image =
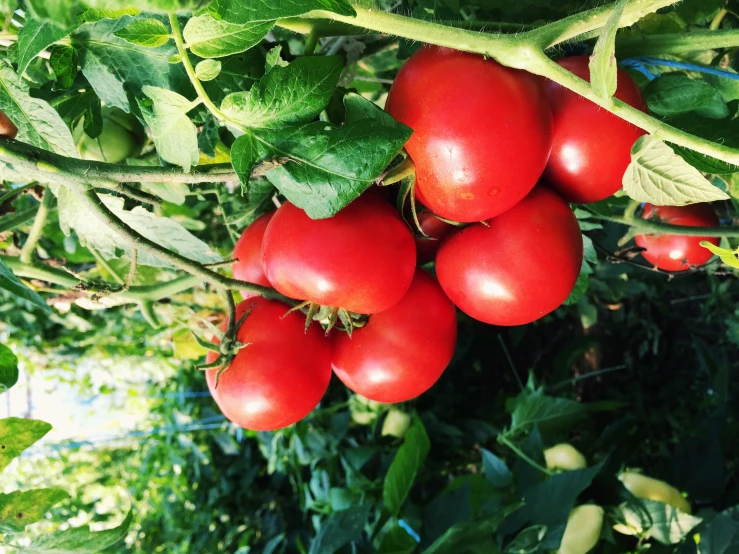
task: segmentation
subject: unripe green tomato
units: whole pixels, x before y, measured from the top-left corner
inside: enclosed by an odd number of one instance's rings
[[[559,548],[557,554],[585,554],[591,550],[599,541],[604,515],[604,511],[602,507],[590,504],[585,504],[575,508],[570,512],[564,534]]]
[[[349,408],[352,420],[359,425],[370,425],[376,420],[380,412],[383,408],[383,404],[366,398],[358,394],[354,394],[349,401]]]
[[[645,499],[653,500],[665,503],[683,512],[691,514],[691,507],[689,503],[676,488],[663,481],[651,478],[641,474],[632,472],[624,472],[619,475],[619,479],[623,484],[635,497]]]
[[[578,450],[568,443],[561,443],[544,450],[544,456],[547,469],[557,469],[569,471],[587,467],[587,462],[584,456]]]
[[[119,163],[135,153],[137,145],[131,133],[118,123],[108,118],[104,118],[101,134],[96,138],[91,138],[82,131],[77,138],[77,146],[82,158],[87,160],[114,163]]]
[[[408,414],[394,407],[389,409],[383,424],[381,432],[381,436],[393,436],[399,438],[403,438],[411,424],[411,416]]]

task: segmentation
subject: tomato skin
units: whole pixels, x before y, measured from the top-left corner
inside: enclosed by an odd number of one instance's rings
[[[585,554],[593,549],[599,541],[604,517],[604,508],[593,504],[585,504],[576,507],[570,512],[564,534],[559,548],[556,554]]]
[[[567,443],[561,443],[548,448],[543,452],[547,469],[557,469],[569,471],[586,468],[587,464],[586,458],[574,447]]]
[[[237,320],[252,308],[236,334],[240,343],[250,343],[238,352],[227,370],[221,373],[217,388],[215,388],[216,369],[206,371],[206,380],[212,396],[227,419],[245,428],[260,431],[279,429],[295,423],[310,413],[319,402],[326,391],[331,377],[330,346],[319,325],[314,323],[306,332],[304,315],[296,312],[285,315],[290,308],[282,302],[255,297],[237,304]],[[206,358],[209,364],[219,356],[212,351]]]
[[[417,268],[413,282],[404,298],[388,310],[371,315],[366,325],[355,330],[350,338],[347,333],[333,333],[331,338],[333,371],[350,390],[374,401],[386,403],[402,402],[414,398],[429,389],[439,378],[450,362],[456,345],[457,331],[456,310],[434,278],[422,270]]]
[[[18,131],[17,127],[7,116],[4,112],[0,111],[0,136],[5,137],[12,139],[16,138]]]
[[[334,307],[342,307],[354,313],[369,314],[386,310],[399,301],[407,291],[413,279],[416,260],[415,243],[411,232],[393,207],[378,195],[369,193],[358,198],[332,218],[312,220],[302,210],[287,202],[278,209],[267,228],[262,248],[262,259],[266,275],[274,288],[288,297]]]
[[[658,268],[667,271],[686,271],[692,266],[699,266],[708,262],[714,256],[709,250],[700,246],[700,241],[707,241],[717,246],[721,243],[719,237],[709,237],[678,235],[636,235],[635,240],[636,246],[647,249],[641,253],[643,257]],[[669,206],[656,206],[646,204],[641,217],[647,219],[656,219],[673,225],[714,227],[719,225],[719,219],[710,204],[695,204],[681,207]]]
[[[261,251],[265,231],[275,212],[268,212],[258,217],[245,229],[236,244],[233,253],[233,258],[237,260],[232,267],[233,276],[237,279],[264,286],[271,286],[263,268]],[[248,291],[240,291],[244,299],[256,296],[256,294]]]
[[[426,237],[420,236],[415,237],[418,265],[422,265],[434,261],[442,240],[454,230],[454,226],[443,221],[427,210],[424,210],[417,213],[418,221],[422,230]]]
[[[490,220],[487,227],[480,223],[471,225],[453,234],[442,243],[436,258],[436,271],[441,286],[456,306],[475,319],[491,324],[506,326],[526,324],[540,318],[557,308],[570,294],[578,277],[583,257],[583,242],[577,220],[567,204],[555,193],[540,185],[512,209]]]
[[[646,132],[621,119],[586,99],[552,81],[545,81],[553,118],[553,136],[552,151],[545,173],[546,180],[567,202],[588,203],[603,200],[621,189],[623,176],[630,161],[631,149],[636,140]],[[617,72],[617,83],[616,98],[646,113],[647,107],[640,90],[632,78],[620,67]],[[589,58],[585,56],[574,56],[561,59],[556,63],[584,80],[589,81]]]
[[[389,92],[386,109],[393,117],[415,130],[405,147],[416,166],[416,195],[423,204],[445,219],[464,222],[481,221],[495,216],[514,206],[533,188],[544,170],[551,148],[551,114],[539,78],[520,70],[508,68],[482,56],[434,46],[424,46],[413,55],[400,70]]]

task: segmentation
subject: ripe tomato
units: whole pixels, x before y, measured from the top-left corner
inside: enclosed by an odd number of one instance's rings
[[[593,549],[599,540],[604,516],[604,508],[593,504],[585,504],[575,508],[570,512],[565,530],[557,554],[586,554]]]
[[[423,210],[417,213],[417,215],[420,226],[426,237],[420,236],[415,237],[418,265],[422,265],[434,261],[436,254],[443,239],[454,230],[455,227],[443,221],[427,210]]]
[[[511,208],[533,188],[544,170],[551,148],[551,115],[539,78],[520,70],[507,68],[482,56],[434,46],[425,46],[412,56],[399,72],[389,92],[386,109],[396,119],[412,128],[414,132],[405,147],[416,166],[416,194],[420,201],[434,212],[447,219],[466,222],[479,221],[493,217]]]
[[[557,469],[570,471],[587,467],[587,462],[585,457],[574,447],[567,443],[560,443],[544,450],[544,456],[547,469]]]
[[[264,272],[261,253],[264,234],[268,224],[275,212],[269,212],[258,217],[245,229],[234,247],[233,258],[237,260],[232,267],[233,276],[237,279],[265,286],[271,286]],[[244,300],[256,295],[248,291],[241,291]]]
[[[0,136],[9,138],[13,139],[17,136],[18,130],[16,126],[7,116],[4,112],[0,111]]]
[[[720,240],[716,237],[709,237],[678,235],[637,235],[635,239],[636,246],[647,249],[641,253],[643,257],[660,269],[667,271],[682,271],[687,270],[692,266],[699,266],[708,262],[714,256],[709,250],[700,246],[700,241],[708,241],[719,246]],[[655,206],[647,204],[641,216],[645,219],[655,219],[675,225],[694,226],[718,226],[720,221],[710,204],[695,204],[681,207],[661,206]]]
[[[237,304],[237,318],[241,318],[250,307],[250,311],[237,333],[237,340],[248,345],[237,353],[230,366],[221,375],[215,388],[216,369],[206,371],[206,378],[210,393],[227,419],[245,428],[255,430],[272,430],[288,426],[302,419],[318,404],[328,387],[331,375],[330,346],[319,325],[314,323],[306,332],[304,316],[297,312],[286,314],[290,307],[283,303],[263,298],[253,298]],[[208,364],[217,359],[217,354],[211,351],[207,357]]]
[[[327,306],[340,307],[355,313],[370,314],[388,309],[401,299],[410,286],[415,269],[416,255],[413,236],[394,208],[377,194],[367,194],[358,198],[332,218],[312,220],[300,209],[289,203],[283,204],[277,211],[268,226],[264,238],[262,253],[265,272],[272,286],[281,293],[291,298],[306,300]]]
[[[487,226],[481,223],[470,225],[447,238],[439,250],[436,261],[437,276],[442,287],[452,301],[463,311],[475,319],[495,325],[520,325],[536,320],[556,309],[569,295],[579,274],[583,256],[583,242],[577,221],[569,207],[558,195],[545,187],[539,186],[513,208],[489,221]]]
[[[653,500],[665,503],[685,513],[691,513],[691,507],[689,503],[676,488],[663,481],[651,478],[641,474],[633,472],[622,472],[618,478],[623,484],[625,488],[638,498]]]
[[[553,136],[552,151],[545,173],[546,179],[567,202],[586,203],[596,202],[611,196],[622,187],[622,179],[630,160],[631,147],[645,131],[621,119],[586,99],[552,81],[547,81],[546,86],[553,117]],[[638,86],[623,69],[618,69],[616,98],[647,113],[646,105]],[[558,64],[584,80],[589,81],[589,58],[585,56],[575,56],[558,60]]]
[[[332,363],[334,372],[349,389],[365,397],[380,402],[392,403],[409,400],[425,392],[436,382],[451,360],[456,344],[457,331],[456,312],[454,306],[444,293],[434,278],[422,270],[417,269],[409,290],[402,300],[386,311],[371,315],[366,325],[354,331],[351,337],[345,333],[332,333]]]

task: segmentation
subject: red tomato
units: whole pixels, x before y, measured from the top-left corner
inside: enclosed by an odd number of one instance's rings
[[[700,241],[708,241],[715,245],[721,244],[719,238],[715,237],[676,235],[639,235],[635,237],[636,246],[647,249],[641,253],[643,257],[660,269],[667,271],[682,271],[690,269],[690,266],[699,266],[708,262],[714,256],[709,250],[700,246]],[[645,219],[655,219],[674,225],[706,227],[719,226],[719,219],[710,204],[695,204],[681,207],[667,206],[654,206],[647,203],[641,216]]]
[[[395,209],[377,194],[367,194],[358,198],[332,218],[316,220],[311,219],[300,209],[287,202],[278,209],[266,230],[262,251],[265,272],[272,286],[281,293],[291,298],[311,301],[325,306],[340,307],[355,313],[369,314],[385,310],[399,301],[408,289],[413,278],[416,259],[415,244],[412,234]]]
[[[555,193],[540,185],[512,209],[489,221],[487,226],[481,223],[471,225],[452,235],[443,242],[436,258],[437,276],[442,287],[451,300],[463,311],[474,318],[487,323],[506,326],[525,324],[540,318],[554,310],[568,297],[578,277],[583,257],[583,241],[576,218],[566,203]]]
[[[552,151],[545,173],[546,180],[567,202],[588,203],[599,201],[612,195],[622,187],[622,179],[630,160],[631,147],[645,131],[621,119],[586,99],[552,81],[547,81],[546,86],[553,117],[553,136]],[[647,106],[637,85],[624,70],[618,69],[616,98],[647,113]],[[589,58],[585,56],[575,56],[558,60],[558,64],[584,80],[589,81]]]
[[[244,428],[261,431],[282,428],[297,422],[313,410],[327,390],[331,375],[330,345],[319,325],[314,324],[305,332],[305,318],[301,313],[295,312],[285,315],[290,308],[283,303],[263,298],[253,298],[237,304],[237,318],[241,318],[251,306],[251,311],[237,332],[237,338],[242,344],[250,343],[237,353],[228,369],[221,374],[216,389],[215,380],[217,369],[206,371],[206,379],[211,394],[226,418]],[[207,363],[214,361],[218,355],[212,351],[207,357]]]
[[[232,258],[239,260],[233,264],[232,269],[234,278],[264,286],[271,286],[264,272],[261,256],[262,244],[265,230],[275,212],[269,212],[257,218],[245,229],[235,246]],[[248,291],[241,291],[242,296],[246,299],[256,295]]]
[[[434,46],[425,46],[412,56],[399,72],[389,92],[386,109],[396,119],[415,130],[405,147],[416,166],[416,194],[420,201],[434,212],[447,219],[466,222],[479,221],[493,217],[514,206],[533,188],[544,170],[551,148],[551,115],[539,78],[520,70],[510,69],[482,56]]]
[[[451,360],[456,344],[457,331],[456,310],[434,278],[418,268],[409,290],[402,300],[388,310],[371,315],[366,325],[354,331],[351,337],[345,332],[332,333],[332,369],[345,385],[353,391],[374,401],[389,403],[407,401],[425,392],[436,382]]]
[[[415,236],[417,255],[417,261],[418,265],[422,265],[434,261],[441,242],[446,236],[454,230],[455,227],[443,221],[427,210],[424,210],[417,213],[419,224],[426,237],[420,236]]]

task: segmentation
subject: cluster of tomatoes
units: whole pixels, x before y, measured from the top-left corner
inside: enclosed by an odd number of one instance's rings
[[[227,418],[244,427],[259,430],[280,428],[298,421],[315,407],[327,389],[332,372],[353,391],[376,402],[402,402],[422,394],[436,382],[452,358],[457,338],[456,307],[475,319],[495,325],[519,325],[537,320],[560,306],[573,289],[583,262],[583,242],[579,225],[567,202],[595,202],[619,190],[632,145],[643,132],[569,91],[523,71],[507,68],[477,55],[429,46],[421,48],[401,69],[388,95],[387,112],[415,131],[405,147],[415,166],[415,197],[426,207],[419,212],[420,231],[434,240],[415,237],[395,208],[374,187],[331,218],[313,221],[299,208],[287,202],[275,212],[263,215],[247,228],[235,247],[234,277],[270,287],[287,297],[304,302],[309,318],[276,300],[249,297],[237,307],[237,318],[248,313],[237,333],[237,341],[247,346],[238,352],[226,371],[208,370],[207,378],[211,393]],[[617,97],[641,109],[647,109],[637,86],[626,73],[619,71]],[[589,78],[587,57],[562,59],[561,64],[584,79]],[[657,266],[664,255],[653,237],[641,238]],[[326,335],[316,319],[343,326]],[[438,280],[416,265],[434,261]],[[447,220],[469,224],[458,228]],[[700,224],[689,218],[680,223]]]

